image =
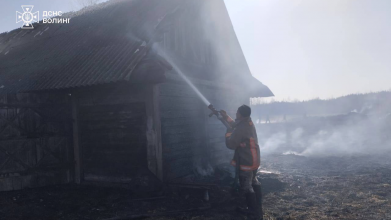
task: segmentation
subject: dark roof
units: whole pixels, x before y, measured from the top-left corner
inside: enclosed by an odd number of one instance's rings
[[[162,32],[170,31],[172,40],[176,41],[176,32],[185,32],[192,36],[182,42],[177,42],[179,46],[198,47],[197,42],[207,35],[208,40],[203,45],[212,45],[214,56],[213,62],[216,66],[215,72],[222,78],[218,81],[226,81],[231,84],[233,77],[239,86],[247,88],[248,96],[255,97],[274,96],[269,88],[251,76],[251,73],[235,33],[223,0],[112,0],[105,3],[89,7],[77,12],[68,13],[62,17],[70,17],[70,24],[34,24],[35,30],[26,30],[18,29],[0,35],[0,93],[11,93],[69,88],[124,81],[139,82],[161,82],[164,77],[164,69],[169,68],[162,58],[155,54],[149,53],[151,39],[162,39]],[[181,21],[179,25],[175,24],[175,30],[172,29],[175,19]],[[175,51],[177,57],[184,56],[180,51]],[[186,73],[191,74],[191,69],[185,69]],[[189,49],[190,55],[194,52]],[[196,74],[200,75],[197,69]]]
[[[179,4],[181,0],[136,0],[120,1],[116,0],[90,7],[75,13],[68,13],[62,16],[71,18],[69,24],[34,24],[35,30],[26,30],[18,29],[0,35],[0,92],[14,93],[19,92],[66,88],[91,85],[128,80],[133,70],[146,54],[146,46],[154,32],[156,27],[166,14],[171,13]]]
[[[274,96],[274,95],[270,89],[265,85],[260,82],[259,80],[252,76],[251,76],[249,80],[247,80],[247,95],[250,97],[255,97],[253,98],[262,97],[270,97]]]

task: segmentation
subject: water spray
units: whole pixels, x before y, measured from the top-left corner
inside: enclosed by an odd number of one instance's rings
[[[159,55],[167,61],[179,75],[192,89],[203,102],[207,107],[208,105],[209,107],[210,103],[205,97],[198,89],[185,75],[181,70],[164,52],[161,52],[162,51],[158,44],[155,44],[155,49],[159,51]]]
[[[209,114],[209,117],[212,117],[214,114],[227,128],[231,129],[232,128],[230,125],[224,118],[219,111],[217,111],[214,107],[205,97],[198,89],[186,76],[176,64],[167,55],[166,53],[160,51],[162,51],[162,50],[157,43],[154,48],[159,52],[162,52],[158,54],[167,61],[179,75],[192,89],[208,108],[213,112]]]

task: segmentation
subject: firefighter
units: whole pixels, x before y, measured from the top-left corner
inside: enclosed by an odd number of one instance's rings
[[[233,160],[231,162],[232,165],[237,167],[237,172],[239,172],[240,193],[245,195],[247,205],[248,209],[241,209],[241,210],[253,215],[258,219],[263,219],[262,210],[262,198],[261,185],[255,176],[260,165],[260,151],[255,127],[250,117],[251,113],[251,108],[246,105],[241,105],[236,112],[236,119],[235,121],[227,115],[226,111],[222,110],[220,112],[224,119],[230,124],[233,129],[228,129],[226,135],[226,147],[235,151]]]

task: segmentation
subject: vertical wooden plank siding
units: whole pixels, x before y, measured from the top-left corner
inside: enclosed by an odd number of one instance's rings
[[[170,81],[160,85],[160,106],[162,135],[163,153],[164,180],[169,181],[189,175],[199,173],[208,173],[211,168],[224,163],[229,163],[234,152],[226,148],[224,134],[226,129],[222,123],[214,117],[208,118],[209,111],[206,106],[189,86],[181,81]],[[227,86],[217,86],[217,83],[208,82],[193,80],[194,84],[207,99],[219,109],[225,109],[233,116],[240,105],[248,103],[236,90]]]
[[[73,142],[74,150],[73,148],[74,154],[74,164],[75,162],[74,171],[74,177],[75,183],[80,184],[82,180],[82,174],[83,176],[82,169],[82,157],[81,153],[79,137],[80,137],[79,132],[79,119],[78,100],[77,93],[73,93],[72,95],[71,93],[72,105],[72,110],[73,130]]]
[[[157,164],[157,177],[161,180],[163,180],[163,157],[161,137],[161,122],[159,96],[160,92],[159,87],[159,85],[154,85],[153,88],[153,98],[152,96],[153,103],[154,123],[154,127],[156,135],[156,143],[155,148]]]
[[[71,106],[68,94],[41,94],[8,94],[0,97],[0,191],[18,190],[20,189],[67,183],[71,180],[70,173],[73,169],[71,150],[72,145],[71,140],[72,133],[71,116]]]
[[[157,176],[161,180],[163,179],[162,166],[162,156],[161,133],[161,124],[159,106],[159,85],[148,85],[145,89],[146,100],[147,122],[147,132],[146,130],[147,142],[148,166],[149,170]]]
[[[79,93],[78,101],[79,105],[79,119],[80,147],[82,151],[83,169],[83,177],[85,181],[115,182],[118,183],[130,183],[138,175],[143,175],[148,168],[148,157],[155,152],[147,152],[155,147],[148,148],[149,144],[147,137],[151,133],[151,147],[154,143],[153,120],[153,114],[152,103],[149,97],[152,96],[152,90],[145,85],[125,84],[118,84],[86,89]]]

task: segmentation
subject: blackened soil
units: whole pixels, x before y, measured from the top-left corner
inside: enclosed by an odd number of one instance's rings
[[[246,219],[246,217],[234,211],[236,202],[231,197],[230,189],[216,188],[208,191],[209,195],[209,201],[204,201],[205,189],[193,189],[173,187],[166,189],[164,193],[152,195],[148,197],[143,198],[132,193],[130,189],[114,187],[103,187],[99,186],[70,184],[40,188],[0,193],[0,219],[5,219],[9,220],[18,219],[65,219],[69,220],[78,219],[139,219],[143,218],[156,219]]]
[[[263,184],[264,200],[264,219],[282,220],[295,219],[305,220],[340,219],[378,220],[383,219],[391,219],[391,162],[382,162],[377,158],[360,157],[340,158],[331,157],[314,159],[291,155],[276,155],[263,159],[263,168],[273,173],[260,173],[258,177]],[[213,219],[250,219],[234,210],[237,205],[244,202],[232,196],[229,184],[222,184],[212,187],[209,191],[209,201],[204,201],[205,189],[190,189],[186,187],[171,186],[165,185],[157,192],[142,193],[134,191],[130,188],[110,187],[99,185],[79,185],[71,184],[8,192],[0,192],[0,219],[65,219],[69,220],[80,219]],[[227,183],[230,178],[219,178]]]

